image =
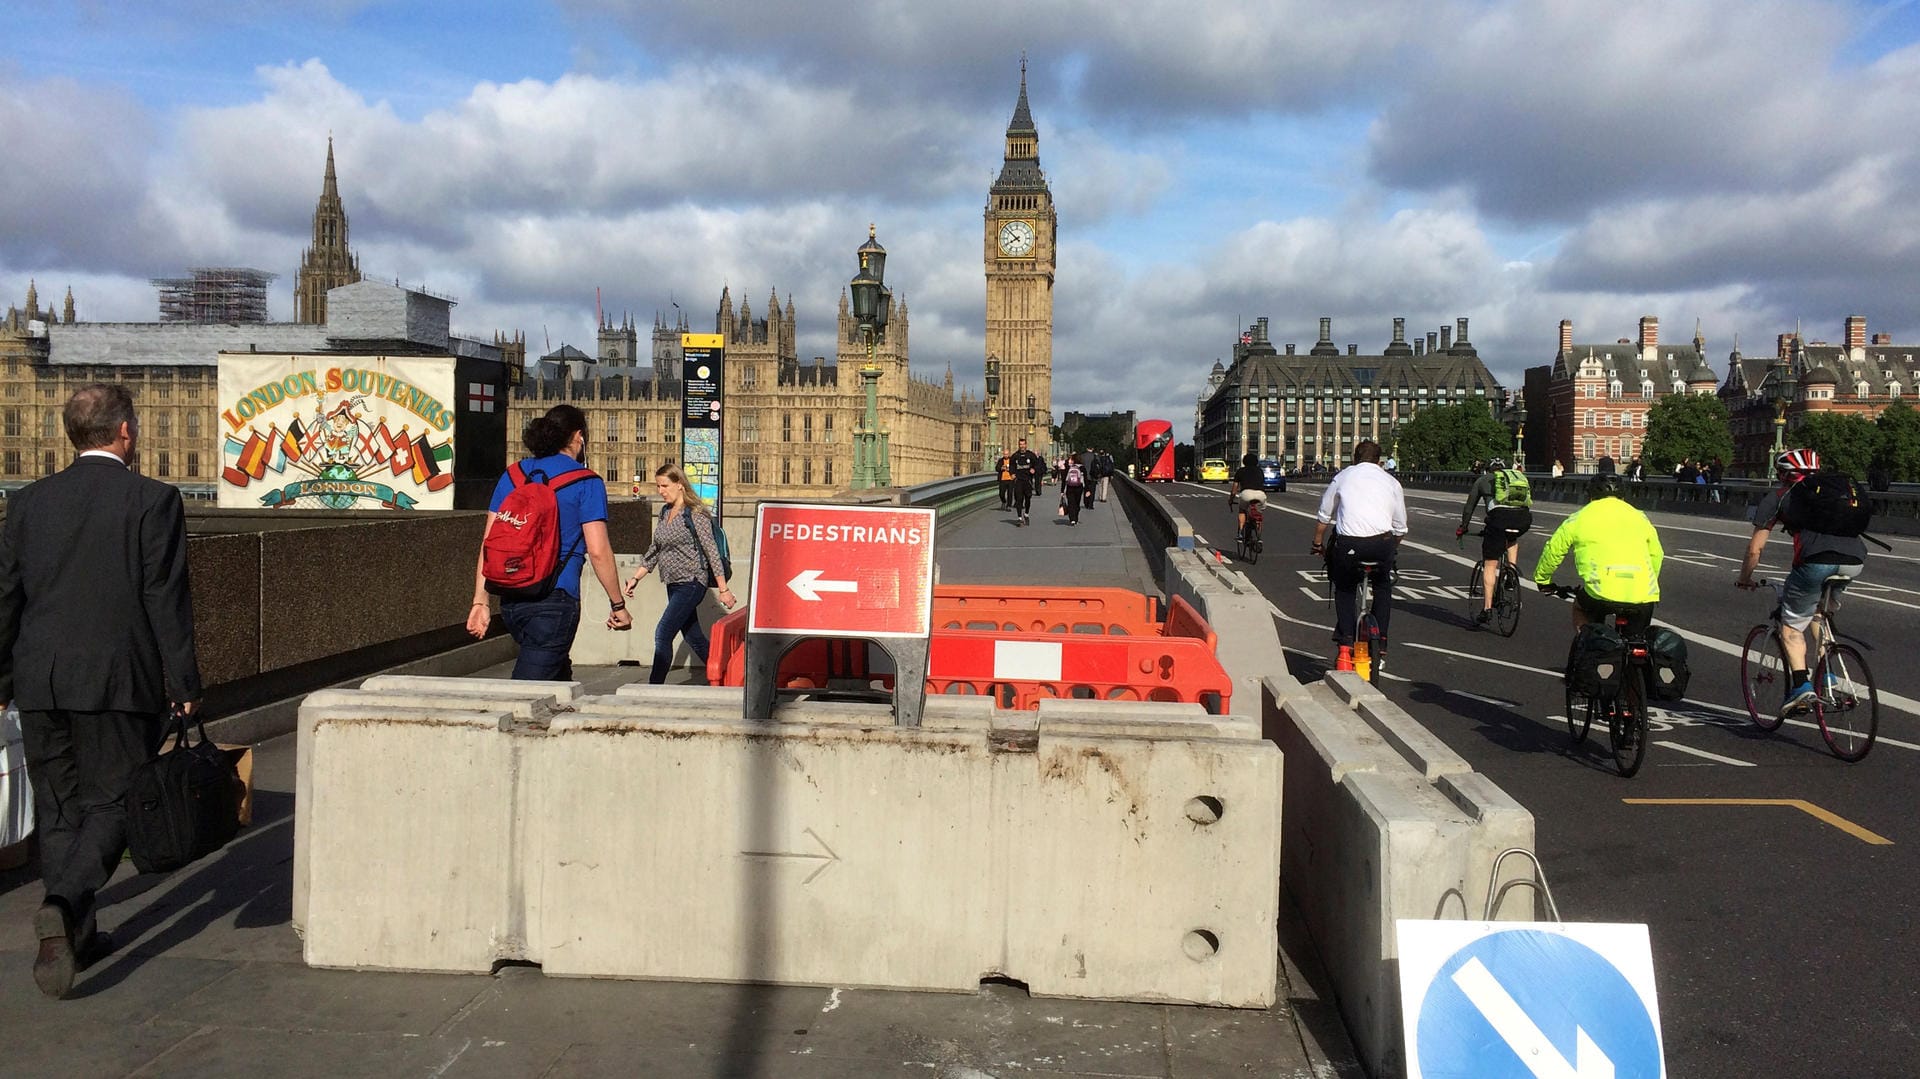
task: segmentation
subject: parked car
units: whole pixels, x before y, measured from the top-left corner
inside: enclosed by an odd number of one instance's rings
[[[1286,473],[1279,460],[1270,458],[1260,461],[1266,487],[1269,492],[1286,492]]]
[[[1203,460],[1199,472],[1199,481],[1204,482],[1226,482],[1231,478],[1227,463],[1222,459],[1209,458]]]

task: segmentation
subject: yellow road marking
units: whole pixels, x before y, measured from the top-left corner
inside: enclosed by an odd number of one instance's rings
[[[1676,798],[1672,799],[1624,798],[1623,803],[1638,805],[1721,805],[1744,806],[1783,806],[1797,809],[1866,843],[1873,845],[1893,845],[1893,841],[1827,810],[1801,799]]]

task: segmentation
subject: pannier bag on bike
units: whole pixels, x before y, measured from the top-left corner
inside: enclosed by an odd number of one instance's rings
[[[1509,468],[1495,471],[1493,475],[1493,500],[1495,505],[1511,507],[1529,508],[1532,502],[1529,480],[1523,471]]]
[[[1618,692],[1624,673],[1625,648],[1623,639],[1610,623],[1587,623],[1575,637],[1571,648],[1566,675],[1568,687],[1576,694],[1584,696],[1609,696]]]
[[[1781,504],[1780,519],[1790,532],[1810,531],[1834,536],[1860,536],[1866,532],[1873,512],[1869,494],[1847,474],[1836,471],[1822,471],[1806,476],[1789,489]]]
[[[1652,666],[1647,693],[1652,699],[1663,701],[1679,700],[1684,696],[1690,679],[1686,642],[1674,631],[1665,627],[1653,627],[1649,633],[1649,656]]]

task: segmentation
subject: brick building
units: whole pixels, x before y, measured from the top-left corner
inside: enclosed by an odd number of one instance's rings
[[[1892,401],[1911,400],[1920,381],[1920,346],[1894,344],[1888,334],[1868,335],[1865,317],[1851,314],[1844,319],[1842,344],[1804,340],[1799,332],[1778,334],[1774,355],[1746,357],[1737,349],[1730,355],[1728,374],[1718,393],[1730,410],[1735,446],[1735,473],[1761,477],[1771,473],[1776,380],[1784,378],[1790,388],[1785,403],[1785,422],[1789,434],[1807,415],[1824,412],[1860,415],[1872,421]]]
[[[1568,472],[1591,472],[1601,456],[1611,456],[1621,468],[1638,455],[1645,440],[1647,412],[1659,398],[1676,393],[1713,394],[1719,381],[1705,357],[1705,342],[1697,327],[1693,340],[1685,345],[1661,344],[1657,316],[1640,318],[1637,339],[1622,338],[1608,343],[1575,343],[1572,320],[1560,321],[1558,348],[1552,364],[1527,370],[1525,399],[1529,428],[1537,435],[1527,440],[1528,467],[1542,470],[1559,461]]]

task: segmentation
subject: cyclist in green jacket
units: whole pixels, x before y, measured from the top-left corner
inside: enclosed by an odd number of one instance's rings
[[[1550,584],[1554,572],[1571,550],[1583,588],[1573,604],[1572,619],[1576,630],[1587,623],[1601,621],[1617,611],[1635,615],[1644,623],[1659,601],[1658,573],[1665,556],[1655,528],[1645,515],[1624,500],[1622,478],[1612,471],[1596,474],[1589,483],[1589,503],[1558,526],[1543,551],[1533,576],[1536,585]]]

